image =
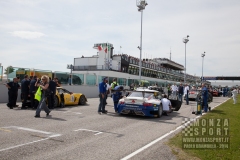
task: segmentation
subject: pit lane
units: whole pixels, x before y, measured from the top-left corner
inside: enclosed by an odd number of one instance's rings
[[[106,108],[109,112],[108,114],[99,115],[97,112],[99,101],[97,98],[88,99],[88,104],[83,106],[74,106],[56,109],[51,112],[51,116],[45,117],[44,111],[41,112],[41,118],[34,118],[35,110],[22,110],[15,108],[12,110],[8,109],[5,104],[0,104],[1,119],[0,124],[0,159],[72,159],[119,159],[123,158],[149,143],[180,126],[183,118],[193,118],[197,116],[192,114],[193,109],[196,109],[196,102],[190,100],[190,105],[185,105],[184,103],[179,111],[171,113],[170,116],[164,116],[158,118],[124,115],[120,116],[114,113],[112,99],[108,98],[108,104]],[[159,148],[161,144],[160,142],[155,144],[155,145],[132,157],[132,159],[143,159],[149,156],[156,158],[160,153]],[[214,97],[213,101],[209,106],[213,107],[229,98],[221,97]],[[155,149],[153,148],[158,148],[155,152],[149,151]]]

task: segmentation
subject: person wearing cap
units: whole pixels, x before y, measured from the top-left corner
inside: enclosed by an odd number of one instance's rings
[[[108,79],[107,78],[106,76],[100,84],[99,82],[99,93],[100,103],[98,108],[98,112],[99,114],[106,113],[108,112],[105,110],[106,100],[105,102],[106,98],[105,100],[106,94],[106,84]]]

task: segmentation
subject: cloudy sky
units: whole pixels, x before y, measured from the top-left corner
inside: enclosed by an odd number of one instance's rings
[[[136,47],[140,45],[140,32],[141,14],[137,11],[136,0],[50,0],[0,0],[0,62],[5,67],[10,65],[20,67],[51,70],[56,71],[68,71],[66,68],[67,64],[73,63],[73,58],[77,57],[94,55],[98,51],[93,49],[94,43],[108,42],[113,44],[115,49],[116,54],[120,52],[120,45],[122,53],[139,57],[139,51]],[[185,59],[185,46],[182,39],[188,35],[190,36],[187,45],[187,72],[190,74],[201,76],[202,70],[202,60],[201,55],[205,50],[206,54],[204,61],[204,76],[240,76],[240,0],[169,0],[165,1],[161,0],[148,0],[148,5],[144,11],[143,16],[143,56],[169,58],[170,48],[172,53],[172,60],[184,65]]]

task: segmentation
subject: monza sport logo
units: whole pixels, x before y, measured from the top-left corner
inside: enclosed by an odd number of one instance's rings
[[[182,123],[182,148],[185,149],[229,149],[230,147],[229,123],[229,119],[222,119],[218,118],[214,119],[215,118],[203,119],[205,118],[197,119],[183,118]]]

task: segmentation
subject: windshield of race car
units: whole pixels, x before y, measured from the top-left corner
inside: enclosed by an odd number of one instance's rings
[[[133,92],[127,97],[143,97],[143,93],[141,92]],[[154,96],[154,94],[150,92],[149,94],[149,92],[145,92],[144,94],[144,98],[149,98]]]

